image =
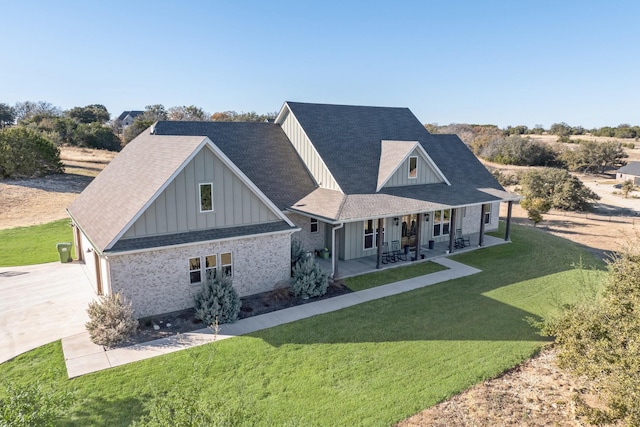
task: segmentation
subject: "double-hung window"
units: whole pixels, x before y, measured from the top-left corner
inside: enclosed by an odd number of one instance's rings
[[[189,279],[191,284],[197,284],[202,283],[206,280],[213,280],[221,274],[228,276],[233,276],[233,260],[231,251],[219,254],[212,254],[199,257],[189,258]],[[203,268],[204,270],[204,277],[203,274]]]
[[[202,283],[202,276],[201,261],[200,256],[196,258],[189,258],[189,264],[190,284]]]
[[[377,225],[375,220],[370,219],[364,221],[364,249],[371,249],[376,247],[375,243],[376,241],[375,237]]]
[[[490,224],[491,222],[491,204],[485,204],[484,207],[484,223],[486,224]]]
[[[310,232],[313,233],[317,233],[318,231],[318,219],[314,218],[310,218]]]
[[[450,221],[451,209],[436,211],[434,212],[433,227],[433,236],[435,237],[443,235],[448,235],[450,232]]]
[[[205,256],[205,266],[206,276],[204,276],[208,279],[212,279],[216,278],[217,274],[217,256],[215,254],[211,255]]]

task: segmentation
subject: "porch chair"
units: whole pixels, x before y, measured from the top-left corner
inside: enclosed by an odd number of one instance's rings
[[[462,229],[456,229],[455,236],[455,247],[458,248],[463,248],[469,246],[470,246],[470,238],[467,236],[463,236],[462,231]]]
[[[389,251],[389,244],[385,241],[382,246],[382,263],[384,264],[397,262],[395,257],[394,254]]]
[[[399,240],[395,240],[391,242],[391,247],[392,253],[394,256],[396,260],[402,260],[406,261],[407,259],[406,253],[403,251],[400,245],[400,241]]]

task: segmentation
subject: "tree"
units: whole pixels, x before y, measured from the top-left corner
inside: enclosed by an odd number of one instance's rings
[[[116,136],[111,128],[104,126],[97,122],[86,124],[79,124],[73,137],[74,145],[84,147],[114,151],[119,151],[121,148],[121,144],[120,139]]]
[[[557,163],[557,153],[546,144],[539,142],[528,137],[523,138],[518,135],[512,135],[507,137],[499,137],[492,140],[485,145],[478,154],[481,157],[493,162],[515,165],[528,166],[548,166]]]
[[[96,123],[105,124],[110,118],[110,114],[104,105],[98,104],[93,104],[83,107],[75,107],[65,113],[69,117],[76,120],[79,123],[89,124],[90,123]]]
[[[217,112],[211,115],[210,121],[235,122],[264,122],[270,119],[274,119],[277,115],[276,112],[264,114],[260,114],[260,115],[255,112],[242,113],[238,113],[235,111],[226,111],[222,112]]]
[[[37,132],[21,127],[11,127],[0,130],[0,178],[8,178],[41,176],[54,173],[62,173],[63,169],[60,159],[60,151],[53,143],[43,137]]]
[[[13,108],[7,104],[0,103],[0,129],[13,124],[15,120],[15,113]]]
[[[135,119],[138,119],[149,122],[150,120],[151,124],[156,121],[167,120],[167,112],[165,108],[162,104],[155,104],[151,105],[147,105],[145,108],[145,111],[142,116],[139,116]]]
[[[588,188],[576,177],[572,175],[566,170],[553,168],[541,168],[528,171],[522,174],[519,179],[521,187],[521,192],[524,197],[530,199],[540,198],[548,202],[550,208],[569,211],[587,211],[591,209],[593,202],[600,199],[598,195]]]
[[[51,117],[58,117],[62,115],[62,112],[60,108],[56,107],[49,103],[44,101],[31,102],[31,101],[17,102],[13,108],[14,110],[15,118],[18,124],[25,120],[27,120],[37,115]]]
[[[603,294],[600,298],[595,292],[582,292],[590,297],[564,307],[563,311],[556,317],[545,319],[542,331],[544,335],[553,336],[559,349],[558,360],[560,366],[569,369],[578,375],[584,375],[594,381],[602,396],[608,402],[608,408],[604,409],[585,408],[591,422],[600,425],[618,420],[624,421],[626,425],[640,426],[640,252],[637,236],[635,242],[630,242],[608,262],[608,271]]]
[[[124,130],[124,144],[128,143],[140,134],[146,129],[150,127],[156,120],[146,120],[143,115],[142,115],[134,119],[133,123]]]
[[[581,171],[588,173],[598,173],[602,174],[608,168],[619,168],[627,163],[622,159],[629,157],[619,142],[606,142],[582,141],[576,150],[567,149],[560,154],[559,158],[565,162],[570,170]]]
[[[550,128],[549,133],[556,135],[560,136],[558,137],[564,136],[568,136],[572,134],[572,132],[571,127],[566,123],[562,122],[560,123],[556,123],[552,124]]]
[[[622,192],[625,198],[628,198],[628,194],[634,189],[634,184],[632,180],[626,180],[622,185]]]
[[[550,202],[541,197],[531,197],[521,200],[521,206],[528,212],[528,218],[533,221],[535,227],[543,218],[543,214],[547,213],[550,209]]]
[[[206,113],[200,108],[193,105],[188,106],[178,106],[172,107],[168,110],[167,115],[168,120],[177,121],[207,121],[208,113]]]

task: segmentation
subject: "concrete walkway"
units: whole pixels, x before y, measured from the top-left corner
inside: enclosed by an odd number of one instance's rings
[[[231,324],[221,324],[217,335],[207,328],[171,337],[117,349],[105,351],[102,347],[91,343],[87,331],[62,339],[62,346],[69,378],[75,377],[180,350],[191,347],[246,334],[337,310],[381,298],[402,293],[446,281],[478,273],[479,270],[443,257],[431,260],[448,268],[442,271],[373,288],[244,319]]]
[[[89,320],[86,311],[89,302],[95,298],[95,294],[81,264],[58,262],[36,265],[0,268],[0,364],[20,354],[56,340],[85,331],[85,323]]]

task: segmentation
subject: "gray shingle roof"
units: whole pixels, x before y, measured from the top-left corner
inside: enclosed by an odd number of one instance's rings
[[[636,161],[632,161],[630,162],[629,162],[624,166],[617,170],[616,172],[631,175],[640,176],[640,162]]]
[[[283,210],[313,191],[316,187],[315,183],[295,150],[279,125],[271,123],[213,122],[159,121],[155,127],[155,135],[196,135],[207,136],[278,208]]]
[[[133,118],[143,114],[145,112],[143,111],[137,110],[134,110],[130,111],[125,111],[121,113],[117,120],[122,121],[128,115],[129,115]]]
[[[114,159],[85,189],[68,208],[68,212],[99,251],[105,250],[145,206],[198,147],[205,144],[206,138],[202,136],[172,136],[160,137],[149,134],[149,130],[145,130],[142,134],[129,143]]]
[[[291,227],[284,221],[266,223],[244,226],[208,229],[196,231],[153,236],[129,239],[119,240],[109,252],[116,252],[133,251],[143,249],[164,247],[176,245],[208,241],[229,239],[234,237],[247,236],[258,234],[271,233],[282,231],[291,231]]]

